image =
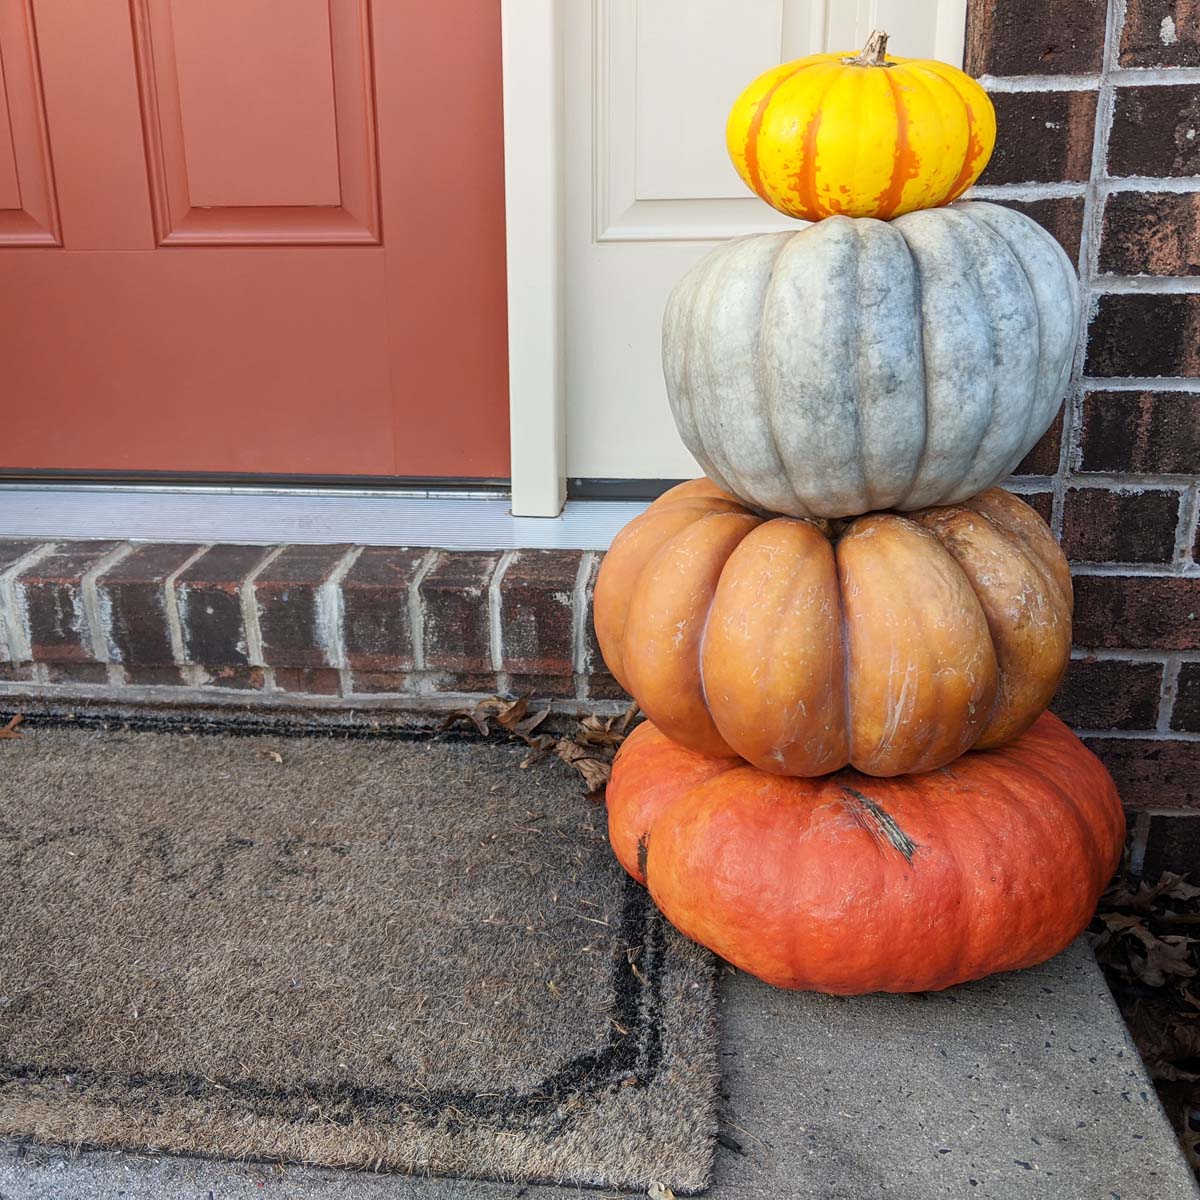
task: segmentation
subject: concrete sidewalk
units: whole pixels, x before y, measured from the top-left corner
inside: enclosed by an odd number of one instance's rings
[[[837,1200],[892,1195],[910,1200],[944,1197],[1005,1200],[1192,1200],[1200,1194],[1090,952],[1082,941],[1043,967],[923,997],[841,999],[779,992],[743,975],[726,976],[722,992],[725,1116],[715,1184],[708,1194],[716,1200],[773,1200],[789,1197]],[[557,1200],[604,1195],[594,1191],[359,1174],[318,1169],[262,1167],[155,1156],[93,1152],[79,1155],[7,1144],[0,1155],[0,1200],[285,1200]]]

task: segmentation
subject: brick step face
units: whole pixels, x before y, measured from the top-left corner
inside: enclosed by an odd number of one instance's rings
[[[191,545],[90,542],[33,543],[0,541],[0,683],[45,685],[180,689],[340,698],[361,706],[384,696],[400,696],[416,702],[441,695],[527,694],[576,701],[627,699],[604,669],[591,630],[590,599],[600,555],[591,552],[532,550],[484,553],[384,547]]]

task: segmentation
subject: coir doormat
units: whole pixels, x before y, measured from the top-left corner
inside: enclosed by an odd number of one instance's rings
[[[711,1169],[718,1079],[715,986],[711,959],[665,926],[643,891],[622,875],[606,845],[603,808],[580,796],[574,774],[554,763],[521,770],[521,750],[488,744],[85,730],[24,725],[22,738],[0,741],[0,1132],[54,1142],[514,1180],[546,1180],[643,1189],[657,1181],[681,1193],[704,1187]]]

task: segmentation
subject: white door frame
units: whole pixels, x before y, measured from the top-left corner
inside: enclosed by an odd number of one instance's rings
[[[566,496],[566,453],[562,129],[562,73],[560,0],[502,0],[503,87],[512,513],[517,516],[558,517]]]

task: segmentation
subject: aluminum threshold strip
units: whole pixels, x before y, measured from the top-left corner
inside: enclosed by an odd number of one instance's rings
[[[197,543],[390,545],[484,550],[526,548],[605,550],[622,526],[647,507],[645,501],[569,501],[558,518],[514,517],[507,497],[489,493],[475,495],[308,488],[167,487],[158,485],[20,484],[0,484],[0,539],[121,540]]]

